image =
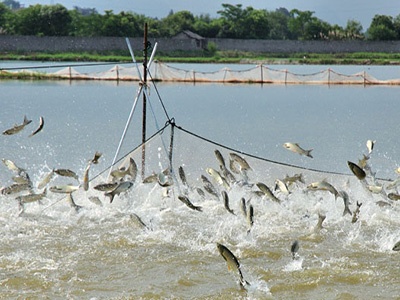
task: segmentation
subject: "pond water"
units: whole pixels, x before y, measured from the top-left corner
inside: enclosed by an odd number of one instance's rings
[[[190,189],[188,195],[193,202],[203,207],[203,212],[192,211],[178,200],[176,195],[184,190],[177,182],[171,196],[164,198],[158,183],[147,185],[140,182],[139,175],[132,189],[116,197],[113,203],[93,189],[73,193],[75,202],[86,208],[78,213],[67,204],[62,195],[49,192],[42,203],[30,203],[21,215],[15,198],[20,194],[0,195],[1,251],[0,293],[7,298],[21,297],[119,299],[146,299],[179,298],[214,299],[241,298],[245,299],[290,298],[362,299],[369,296],[395,300],[399,295],[399,253],[391,250],[400,237],[400,206],[383,195],[369,193],[351,172],[346,161],[358,162],[367,151],[366,140],[376,141],[369,163],[378,178],[394,180],[400,163],[398,133],[399,87],[385,86],[271,85],[247,84],[190,84],[159,83],[149,85],[147,137],[151,135],[173,117],[176,125],[205,139],[189,137],[177,130],[174,163],[185,167],[191,186],[201,186],[200,174],[207,175],[206,167],[219,168],[213,152],[217,147],[227,159],[228,153],[236,150],[246,157],[254,170],[248,174],[252,184],[261,181],[273,188],[276,177],[304,173],[305,183],[292,186],[290,196],[274,191],[283,204],[252,196],[257,187],[248,188],[232,185],[228,190],[234,215],[228,213],[221,202],[209,196],[204,199]],[[136,82],[71,81],[22,81],[9,80],[0,82],[1,92],[0,131],[22,123],[24,115],[33,120],[20,133],[8,136],[1,134],[0,158],[10,159],[29,174],[38,193],[37,185],[52,168],[67,168],[75,171],[81,178],[88,161],[97,150],[103,153],[99,165],[92,165],[90,173],[93,178],[111,165],[136,96],[138,87]],[[359,220],[353,224],[349,215],[343,217],[343,200],[325,191],[309,192],[306,187],[313,181],[325,179],[350,195],[350,209],[354,213],[357,201],[362,203]],[[141,144],[142,101],[138,101],[118,158]],[[227,271],[225,262],[216,248],[216,242],[226,245],[241,261],[244,278],[252,284],[241,291],[235,272]],[[169,134],[165,133],[163,143],[148,146],[146,175],[161,171],[166,165],[162,144],[169,144]],[[254,206],[255,218],[251,233],[247,233],[245,218],[240,216],[240,200],[241,196]],[[312,159],[286,150],[282,145],[287,142],[295,142],[305,149],[312,149]],[[0,171],[0,186],[11,186],[13,173],[4,164]],[[295,239],[300,241],[299,260],[291,260],[290,245]],[[373,76],[396,76],[398,68],[373,68],[378,74]],[[132,213],[138,214],[150,229],[146,230],[136,227],[132,221]],[[317,233],[313,229],[318,220],[318,213],[326,214],[325,228]],[[45,119],[43,130],[31,138],[27,136],[38,127],[40,115]],[[316,67],[286,66],[307,74]],[[104,206],[95,205],[87,199],[94,195],[99,196]],[[189,69],[207,70],[217,66],[185,65]],[[255,157],[296,166],[301,169],[268,163]],[[77,182],[58,176],[51,184]],[[392,204],[382,208],[376,205],[379,200]],[[134,155],[140,170],[140,155]],[[378,182],[386,186],[388,180]]]

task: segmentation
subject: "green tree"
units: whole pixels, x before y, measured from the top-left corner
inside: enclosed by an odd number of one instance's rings
[[[0,3],[0,34],[3,34],[8,32],[9,30],[9,22],[8,20],[11,14],[11,10],[5,5],[6,4]]]
[[[63,6],[59,4],[55,5],[40,5],[38,4],[24,9],[21,9],[16,12],[15,33],[23,35],[33,35],[56,36],[68,35],[70,30],[71,18],[67,9]]]
[[[189,30],[193,31],[194,29],[195,19],[192,13],[188,11],[184,10],[185,11],[180,11],[176,13],[171,12],[167,17],[161,20],[160,29],[160,33],[164,36],[170,37],[175,35],[179,33],[184,30]]]
[[[344,29],[345,34],[347,39],[364,39],[364,34],[362,33],[363,29],[363,28],[360,22],[353,20],[348,20],[345,28]]]
[[[291,37],[290,31],[288,27],[288,23],[290,15],[288,11],[284,8],[280,8],[272,12],[267,12],[267,15],[268,23],[270,27],[268,39],[278,40],[282,40],[290,39]]]
[[[368,39],[373,40],[394,40],[398,39],[398,35],[396,31],[395,25],[391,16],[381,15],[375,15],[367,32]]]

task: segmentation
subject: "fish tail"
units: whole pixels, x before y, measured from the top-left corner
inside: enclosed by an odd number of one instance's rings
[[[314,149],[311,149],[306,151],[306,156],[307,156],[311,158],[313,158],[312,154],[311,156],[311,151]]]
[[[110,198],[110,203],[112,203],[115,195],[112,193],[105,193],[105,196]]]

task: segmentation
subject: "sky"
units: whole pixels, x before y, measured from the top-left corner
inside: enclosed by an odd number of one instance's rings
[[[222,9],[222,3],[228,3],[233,5],[242,4],[244,8],[250,6],[256,9],[265,9],[269,11],[273,11],[278,8],[283,7],[289,10],[296,8],[302,11],[308,10],[314,12],[314,16],[333,25],[336,24],[345,27],[348,20],[354,20],[361,23],[364,31],[368,29],[374,16],[377,14],[395,17],[400,15],[400,0],[382,0],[378,1],[374,0],[241,0],[233,1],[207,0],[203,1],[199,0],[136,0],[132,1],[124,0],[17,0],[26,6],[37,4],[47,5],[60,3],[68,9],[72,9],[76,6],[83,8],[95,8],[101,15],[106,10],[111,10],[115,13],[122,11],[128,11],[144,15],[148,17],[161,18],[166,17],[171,10],[175,12],[183,10],[187,10],[196,16],[203,14],[208,14],[212,17],[219,17],[217,11]]]

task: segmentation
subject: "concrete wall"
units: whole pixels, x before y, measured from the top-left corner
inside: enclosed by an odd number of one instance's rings
[[[400,41],[383,41],[379,42],[365,41],[299,41],[265,40],[246,40],[224,39],[209,39],[207,40],[216,44],[218,50],[227,50],[248,51],[272,53],[314,52],[319,53],[363,52],[375,52],[400,53]],[[120,37],[47,37],[25,36],[12,36],[0,35],[0,52],[14,51],[33,52],[57,52],[123,50],[129,52],[124,38]],[[155,38],[149,38],[149,41],[153,44],[158,41],[158,50],[164,52],[180,50],[186,51],[195,50],[201,50],[195,40],[187,39]],[[133,49],[139,51],[143,49],[143,38],[129,38]]]

